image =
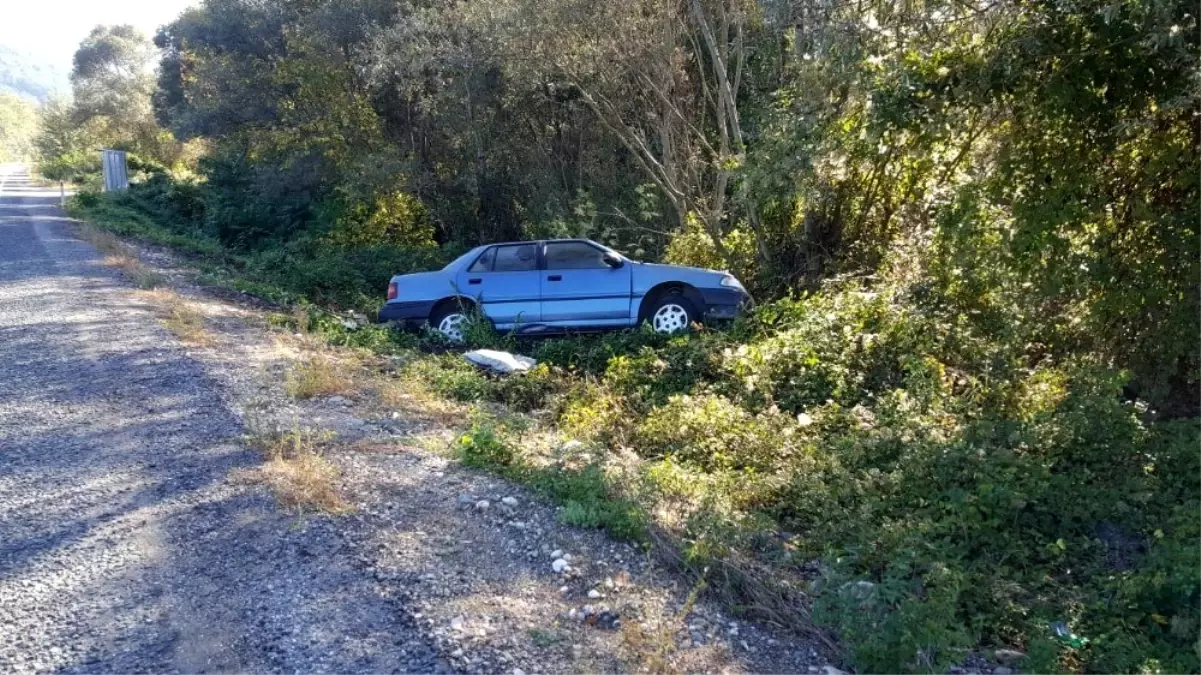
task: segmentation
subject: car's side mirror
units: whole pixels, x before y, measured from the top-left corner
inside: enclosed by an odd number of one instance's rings
[[[606,252],[603,257],[604,262],[609,266],[614,269],[620,268],[624,265],[624,261],[618,256],[610,252]]]

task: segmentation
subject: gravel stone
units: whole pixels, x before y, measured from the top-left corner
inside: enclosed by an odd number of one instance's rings
[[[253,672],[427,672],[441,669],[432,644],[402,620],[406,610],[378,594],[373,581],[347,552],[337,527],[326,517],[298,521],[261,488],[229,480],[231,472],[259,464],[259,456],[241,444],[243,429],[221,381],[159,324],[150,308],[116,272],[100,264],[104,256],[75,236],[73,226],[57,208],[57,192],[37,189],[22,175],[8,175],[0,195],[0,646],[0,673]]]

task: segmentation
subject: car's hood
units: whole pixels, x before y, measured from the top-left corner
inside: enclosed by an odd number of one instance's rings
[[[683,270],[694,273],[721,275],[727,274],[729,272],[704,268],[656,263],[632,261],[637,266],[654,270],[673,271],[678,271]]]

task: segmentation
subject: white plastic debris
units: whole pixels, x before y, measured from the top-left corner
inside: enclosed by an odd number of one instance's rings
[[[517,372],[524,372],[529,370],[538,363],[532,358],[501,351],[483,349],[466,352],[463,357],[477,365],[501,374],[509,374]]]

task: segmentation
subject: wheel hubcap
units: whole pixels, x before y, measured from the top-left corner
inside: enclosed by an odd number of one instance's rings
[[[674,304],[666,304],[657,310],[652,319],[652,326],[655,331],[659,333],[673,333],[687,328],[689,324],[689,317],[687,311],[681,305]]]
[[[463,339],[463,325],[467,317],[459,312],[445,316],[440,322],[438,326],[439,332],[449,339],[455,342],[461,342]]]

